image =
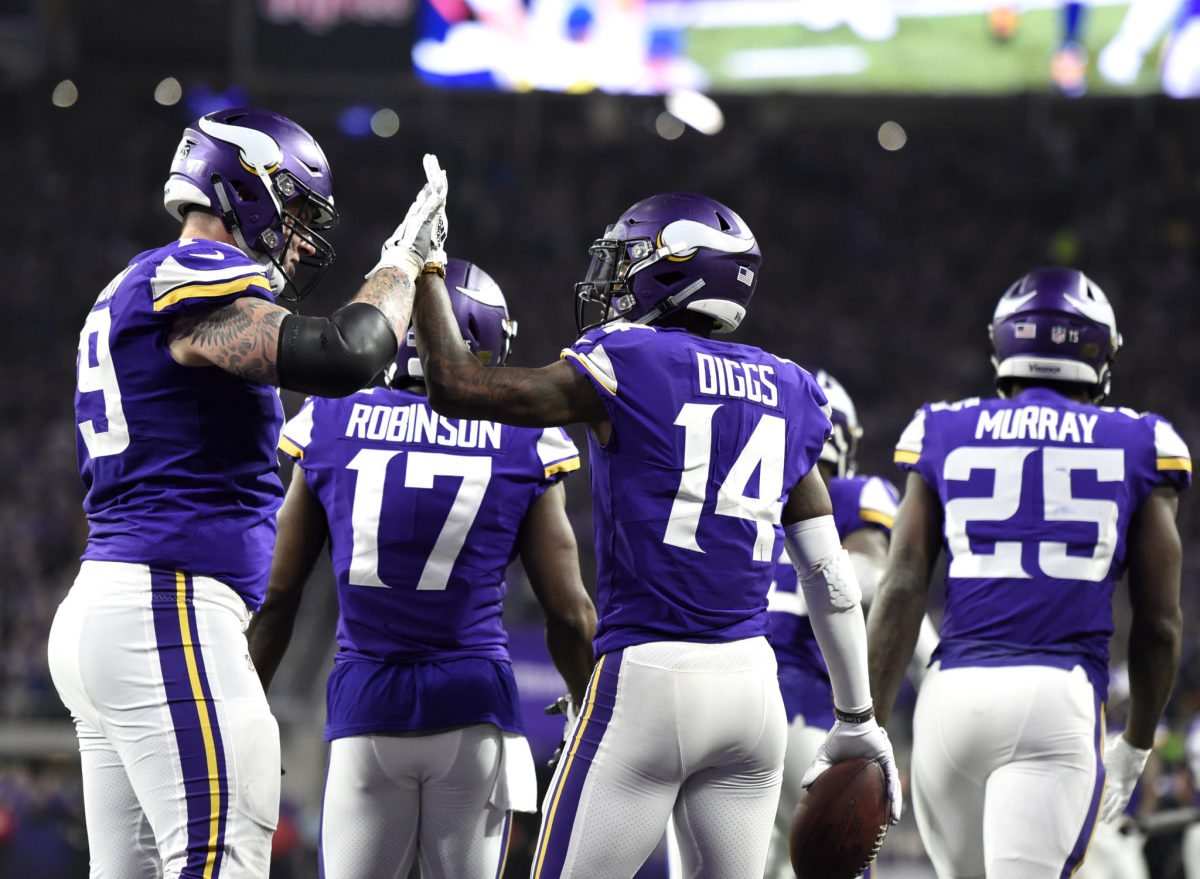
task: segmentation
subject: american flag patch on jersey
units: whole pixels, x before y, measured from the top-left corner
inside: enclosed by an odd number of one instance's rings
[[[749,267],[743,266],[739,266],[737,276],[737,280],[748,286],[752,286],[754,281],[754,272]]]
[[[1022,322],[1014,324],[1014,332],[1015,338],[1022,339],[1032,339],[1036,337],[1036,324],[1029,322]]]

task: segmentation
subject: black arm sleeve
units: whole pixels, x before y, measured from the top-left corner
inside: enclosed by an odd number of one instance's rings
[[[355,302],[338,309],[328,319],[290,314],[284,318],[279,330],[277,364],[279,387],[324,397],[343,397],[361,389],[396,356],[398,345],[394,331],[380,310],[369,303]]]

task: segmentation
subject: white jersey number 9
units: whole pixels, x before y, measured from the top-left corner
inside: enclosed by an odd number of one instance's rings
[[[101,392],[107,429],[98,432],[92,419],[80,422],[78,427],[89,455],[92,459],[121,453],[129,446],[130,438],[128,426],[122,406],[121,394],[111,356],[109,340],[111,325],[111,313],[108,307],[90,312],[80,334],[77,369],[77,386],[80,393]],[[94,366],[91,341],[94,337]]]

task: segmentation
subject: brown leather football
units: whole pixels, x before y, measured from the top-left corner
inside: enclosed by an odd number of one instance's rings
[[[802,797],[795,811],[790,830],[790,852],[793,869],[799,879],[852,879],[862,874],[877,854],[889,827],[891,805],[888,797],[886,773],[879,761],[866,758],[855,758],[834,764],[817,778]]]

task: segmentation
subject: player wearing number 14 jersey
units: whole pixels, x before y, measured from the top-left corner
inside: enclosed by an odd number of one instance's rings
[[[448,415],[486,416],[528,425],[583,422],[588,425],[597,564],[597,665],[543,804],[533,877],[632,877],[661,839],[670,816],[677,828],[685,876],[761,879],[779,787],[787,726],[767,630],[767,592],[773,575],[776,526],[782,521],[830,671],[840,720],[825,743],[827,759],[858,755],[879,757],[895,776],[890,744],[872,717],[865,666],[865,637],[857,580],[837,537],[827,491],[815,465],[830,428],[826,399],[811,375],[797,366],[755,348],[708,337],[738,327],[753,292],[761,257],[754,237],[738,215],[705,196],[675,192],[646,199],[630,208],[592,247],[592,265],[577,289],[581,338],[556,363],[538,370],[478,369],[454,342],[445,295],[435,275],[418,284],[417,324],[433,406]],[[592,302],[601,309],[599,321],[586,327],[582,308]]]
[[[870,667],[876,710],[887,716],[916,635],[934,562],[943,545],[947,556],[945,609],[932,667],[923,682],[915,712],[912,778],[914,808],[923,840],[940,878],[986,876],[990,879],[1055,879],[1070,875],[1083,858],[1098,816],[1111,821],[1120,815],[1143,768],[1174,678],[1179,655],[1181,550],[1175,519],[1178,491],[1191,484],[1189,450],[1168,422],[1155,414],[1098,406],[1109,390],[1111,363],[1120,343],[1113,310],[1098,287],[1077,270],[1043,268],[1020,279],[999,300],[990,329],[1000,398],[923,405],[898,441],[894,459],[910,475],[892,534],[889,563],[869,619]],[[1105,748],[1103,710],[1106,694],[1114,580],[1127,571],[1132,610],[1129,657],[1131,704],[1128,727]]]

